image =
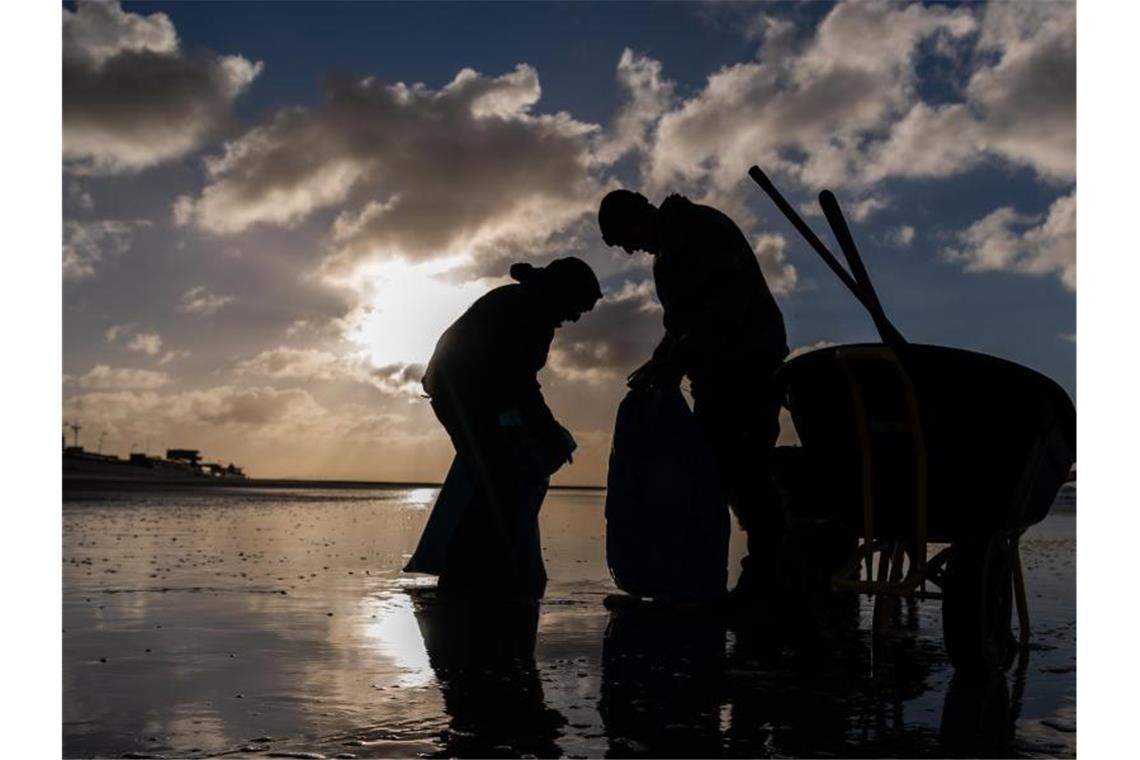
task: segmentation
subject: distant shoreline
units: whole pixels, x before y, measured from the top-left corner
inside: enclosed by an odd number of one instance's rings
[[[64,476],[62,481],[64,494],[80,491],[135,491],[158,490],[239,489],[261,488],[274,489],[378,490],[408,488],[438,488],[443,484],[438,482],[409,482],[275,478],[271,479],[245,478],[209,478],[203,477],[149,478],[96,477],[84,476]],[[604,491],[604,486],[577,485],[552,485],[551,490]]]

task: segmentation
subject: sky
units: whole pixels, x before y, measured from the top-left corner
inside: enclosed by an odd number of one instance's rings
[[[630,187],[658,202],[672,191],[725,210],[749,237],[784,315],[793,350],[878,339],[869,318],[746,175],[759,164],[828,241],[814,198],[825,187],[838,194],[887,314],[908,339],[987,352],[1032,367],[1076,394],[1075,5],[1069,1],[973,4],[821,3],[81,3],[63,5],[63,420],[82,422],[81,444],[114,454],[198,447],[208,459],[242,465],[250,475],[438,482],[451,459],[451,447],[420,391],[417,379],[441,331],[483,292],[504,282],[510,262],[579,255],[597,270],[606,296],[594,311],[559,331],[541,380],[548,402],[582,447],[555,483],[603,484],[613,421],[627,374],[646,359],[663,331],[648,258],[605,247],[595,224],[597,203],[609,188]]]

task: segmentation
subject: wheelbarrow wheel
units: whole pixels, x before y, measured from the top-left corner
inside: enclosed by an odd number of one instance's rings
[[[985,536],[956,541],[951,548],[944,576],[943,625],[945,643],[950,660],[956,669],[964,671],[987,671],[1007,667],[1016,649],[1016,642],[1011,630],[1013,599],[1012,569],[1007,539],[999,532]]]

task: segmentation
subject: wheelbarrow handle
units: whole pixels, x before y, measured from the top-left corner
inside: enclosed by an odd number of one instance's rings
[[[865,287],[848,272],[782,195],[763,171],[757,166],[752,166],[749,170],[749,175],[765,192],[790,222],[871,315],[885,343],[897,346],[906,342],[885,316],[872,289]],[[865,274],[860,262],[858,268]]]
[[[818,196],[819,203],[847,262],[854,279],[862,288],[867,299],[865,303],[884,343],[897,346],[907,342],[886,316],[884,311],[835,195],[829,190],[824,189]]]
[[[753,165],[749,170],[750,177],[765,191],[780,210],[853,294],[866,306],[867,302],[862,289],[788,202],[759,167]]]

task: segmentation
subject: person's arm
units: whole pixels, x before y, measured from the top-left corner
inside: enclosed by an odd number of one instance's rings
[[[652,354],[651,358],[632,372],[627,378],[627,386],[632,389],[646,387],[655,383],[659,378],[659,373],[666,367],[672,365],[673,355],[673,349],[675,342],[673,336],[666,332]]]
[[[570,459],[570,444],[544,398],[537,377],[538,372],[545,366],[554,329],[532,328],[533,323],[523,323],[520,335],[519,354],[519,363],[515,369],[514,390],[511,394],[524,426],[537,440],[542,450],[542,460],[560,465]]]
[[[568,454],[568,443],[563,435],[561,427],[543,398],[540,386],[536,380],[532,387],[519,396],[517,407],[524,425],[537,438],[545,450],[556,455],[564,451]]]

